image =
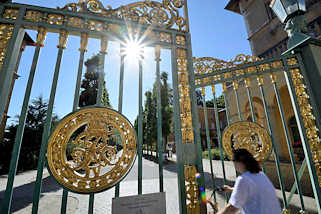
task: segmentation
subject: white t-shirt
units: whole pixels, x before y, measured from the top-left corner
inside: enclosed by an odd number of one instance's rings
[[[261,172],[259,173],[254,173],[246,172],[239,176],[236,180],[231,197],[229,201],[230,204],[237,208],[242,209],[244,214],[280,214],[282,213],[278,199],[276,195],[274,186],[273,185],[265,174]]]

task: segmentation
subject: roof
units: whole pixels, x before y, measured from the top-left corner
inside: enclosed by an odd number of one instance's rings
[[[241,14],[239,4],[239,0],[230,0],[226,6],[225,9],[236,13]]]

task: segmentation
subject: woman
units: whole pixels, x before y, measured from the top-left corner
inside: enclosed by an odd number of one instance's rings
[[[233,214],[240,210],[245,214],[280,214],[282,213],[278,199],[276,195],[275,190],[273,185],[266,175],[262,172],[259,164],[251,154],[245,149],[238,149],[233,151],[233,162],[237,172],[241,174],[238,176],[235,183],[234,188],[224,185],[224,191],[232,193],[229,202],[218,214]]]

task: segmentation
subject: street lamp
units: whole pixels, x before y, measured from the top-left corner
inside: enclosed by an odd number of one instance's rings
[[[289,51],[301,44],[310,38],[310,36],[306,35],[307,29],[304,14],[306,10],[305,0],[272,0],[270,6],[274,12],[278,17],[282,23],[286,23],[285,30],[287,31],[289,38],[287,46]]]

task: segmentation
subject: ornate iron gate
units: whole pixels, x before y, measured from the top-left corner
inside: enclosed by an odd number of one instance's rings
[[[224,166],[223,148],[230,158],[233,148],[245,148],[251,152],[257,159],[263,163],[263,170],[265,170],[264,162],[269,156],[272,150],[283,200],[284,213],[289,213],[289,204],[296,189],[299,195],[301,213],[305,213],[306,208],[304,204],[302,191],[300,180],[306,165],[308,166],[310,178],[318,211],[320,214],[320,190],[321,182],[320,149],[319,118],[315,111],[316,107],[315,101],[309,96],[310,92],[310,88],[304,80],[306,73],[300,54],[288,54],[280,57],[268,60],[260,60],[259,58],[242,55],[238,55],[235,59],[228,62],[209,57],[194,59],[195,84],[197,88],[201,88],[203,93],[203,104],[206,126],[206,136],[208,148],[210,148],[209,126],[207,120],[207,108],[205,102],[205,97],[206,87],[211,87],[214,106],[216,125],[216,129],[223,171],[224,183],[226,183],[225,167]],[[280,136],[276,134],[276,123],[271,119],[275,117],[270,111],[276,111],[279,115],[283,133],[285,137],[285,141],[288,151],[295,182],[293,185],[290,196],[287,198],[285,192],[285,182],[280,165]],[[296,162],[292,145],[292,141],[289,130],[288,120],[285,113],[293,110],[295,116],[300,135],[305,157],[301,169],[297,171]],[[221,132],[216,99],[215,85],[222,85],[223,94],[225,102],[227,122],[228,125],[223,134]],[[284,86],[289,95],[284,95],[280,96],[280,86]],[[271,104],[271,98],[275,97],[275,106],[277,110],[273,110],[273,103]],[[291,101],[287,103],[282,99],[289,99],[290,95]],[[211,172],[213,177],[213,168],[211,162]],[[254,103],[261,103],[255,107]],[[284,104],[290,105],[285,108]]]
[[[161,2],[148,1],[134,3],[114,9],[105,7],[97,0],[88,0],[68,4],[62,8],[53,9],[8,2],[0,5],[0,38],[1,46],[0,69],[0,118],[3,118],[5,107],[8,101],[9,85],[13,77],[19,49],[26,29],[38,31],[36,46],[20,116],[18,129],[15,140],[6,190],[1,213],[10,213],[13,187],[24,129],[28,105],[34,77],[40,52],[45,40],[47,31],[59,34],[57,60],[52,84],[47,115],[43,134],[33,201],[32,213],[37,213],[41,189],[43,169],[47,158],[53,174],[64,187],[61,213],[66,213],[68,190],[90,193],[88,213],[93,213],[94,199],[94,193],[105,189],[104,184],[108,187],[118,182],[114,174],[94,180],[87,181],[79,180],[72,170],[68,168],[58,156],[71,136],[62,129],[67,128],[71,133],[86,123],[84,133],[91,136],[95,134],[103,136],[111,123],[105,124],[109,120],[116,120],[114,126],[118,126],[119,130],[124,130],[126,119],[122,119],[123,82],[124,70],[124,56],[121,56],[118,113],[112,111],[104,112],[99,108],[94,108],[78,111],[79,93],[84,57],[87,48],[88,38],[101,39],[101,48],[99,56],[100,72],[98,93],[96,107],[101,106],[101,100],[105,57],[108,41],[112,40],[119,41],[124,45],[128,36],[136,37],[142,43],[155,48],[157,81],[158,89],[158,122],[159,172],[160,192],[164,192],[163,185],[161,113],[160,108],[160,49],[171,49],[174,102],[175,135],[178,153],[177,157],[180,213],[199,213],[201,206],[199,202],[199,187],[204,187],[204,177],[202,169],[201,152],[199,144],[199,133],[192,128],[196,126],[197,117],[193,92],[192,57],[186,0],[165,0]],[[64,51],[67,47],[67,39],[69,35],[80,36],[80,55],[73,109],[74,113],[64,118],[50,139],[52,115],[61,62]],[[137,146],[138,160],[138,193],[142,195],[142,79],[143,71],[142,58],[139,58],[139,95],[138,140]],[[91,173],[97,174],[103,165],[107,163],[108,155],[102,164],[95,168],[85,165],[84,177],[89,179]],[[128,136],[128,140],[131,144],[125,144],[130,147],[126,158],[133,159],[131,151],[135,151],[135,147],[132,143],[134,136]],[[78,162],[82,161],[85,150],[77,150],[73,154]],[[118,168],[115,173],[124,175],[123,168],[116,164]],[[94,144],[98,148],[105,139],[101,138]],[[195,175],[198,171],[202,175],[197,183]],[[119,185],[116,185],[115,197],[119,197]],[[97,150],[91,146],[87,152],[94,152]],[[86,148],[86,141],[82,139],[82,145]],[[133,135],[129,125],[127,132]],[[92,120],[87,113],[91,114],[96,120]],[[64,139],[61,144],[56,139]],[[123,161],[121,166],[129,164]],[[111,152],[109,155],[116,155]]]

